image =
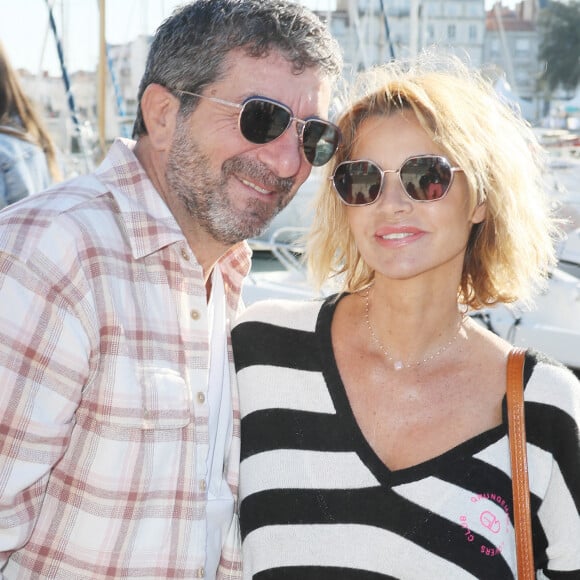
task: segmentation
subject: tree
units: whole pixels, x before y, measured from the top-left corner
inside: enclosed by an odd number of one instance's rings
[[[580,81],[580,2],[573,0],[567,3],[552,0],[540,13],[538,23],[540,35],[539,58],[547,64],[542,78],[552,92],[559,84],[566,90],[574,92]]]

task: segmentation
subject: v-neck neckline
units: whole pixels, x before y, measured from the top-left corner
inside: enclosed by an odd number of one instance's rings
[[[338,304],[348,293],[341,296],[327,298],[320,309],[316,326],[316,332],[320,340],[317,341],[322,371],[329,394],[334,404],[340,423],[345,430],[345,438],[349,439],[361,459],[382,485],[393,486],[420,480],[449,469],[455,464],[478,453],[507,436],[506,398],[504,394],[502,402],[502,423],[476,435],[443,452],[438,455],[411,466],[399,469],[390,469],[376,453],[364,435],[356,419],[337,365],[332,343],[331,330],[332,321]]]

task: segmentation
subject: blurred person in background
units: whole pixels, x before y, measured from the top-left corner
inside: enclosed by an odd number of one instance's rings
[[[33,104],[25,93],[16,72],[10,63],[2,43],[0,43],[0,209],[28,196],[43,190],[53,183],[61,180],[61,172],[58,164],[56,147]]]

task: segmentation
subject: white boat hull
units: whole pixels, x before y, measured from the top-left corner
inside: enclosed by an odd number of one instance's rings
[[[549,356],[576,370],[580,370],[580,281],[576,278],[557,268],[553,273],[546,291],[537,297],[534,309],[526,310],[517,305],[509,307],[503,305],[473,313],[472,317],[495,333],[516,346],[532,348]]]

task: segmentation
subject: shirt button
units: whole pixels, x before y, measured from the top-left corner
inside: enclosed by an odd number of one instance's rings
[[[206,398],[204,393],[202,392],[198,392],[197,395],[197,399],[198,403],[202,404],[205,403]]]
[[[195,577],[198,578],[204,578],[205,576],[205,570],[202,566],[201,568],[198,568],[195,572]]]
[[[190,259],[190,256],[186,249],[182,247],[181,250],[181,254],[183,259],[187,261],[191,260]]]
[[[190,315],[193,320],[197,320],[200,318],[200,314],[198,310],[194,309],[192,309],[190,313]]]
[[[205,479],[202,479],[199,484],[199,486],[200,490],[205,492],[207,488],[207,484]]]

